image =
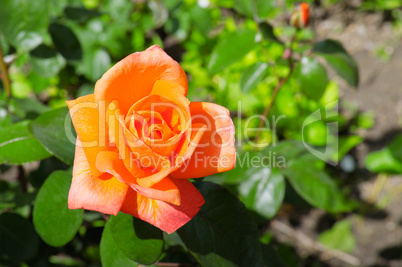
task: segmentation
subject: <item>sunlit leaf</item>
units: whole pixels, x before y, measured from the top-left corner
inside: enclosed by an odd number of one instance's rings
[[[247,69],[246,69],[242,75],[240,83],[243,92],[247,93],[257,86],[260,81],[261,83],[261,81],[267,73],[268,68],[268,64],[263,62],[258,62]]]
[[[351,252],[355,249],[356,245],[356,241],[351,230],[351,224],[349,220],[346,219],[336,223],[332,228],[320,234],[319,239],[320,242],[330,248],[340,250],[346,252]]]
[[[101,239],[100,246],[100,254],[102,266],[107,267],[123,266],[132,267],[138,266],[138,264],[128,258],[116,244],[114,240],[113,235],[111,229],[111,220],[108,220],[104,228]]]
[[[308,97],[314,100],[319,100],[322,96],[326,88],[328,82],[327,73],[325,69],[315,58],[309,56],[307,57],[303,57],[300,61],[295,70],[296,79],[299,85],[302,92]]]
[[[55,246],[62,246],[69,242],[73,238],[81,224],[83,219],[83,209],[78,209],[72,210],[68,208],[68,196],[72,178],[72,175],[70,171],[55,171],[46,180],[40,189],[37,196],[33,213],[33,220],[36,230],[44,241],[50,245]]]
[[[250,51],[256,46],[255,39],[255,32],[246,29],[242,29],[232,33],[231,33],[222,37],[212,51],[212,55],[208,65],[208,68],[211,73],[215,73],[225,68],[235,62],[241,59]]]
[[[268,219],[272,218],[277,212],[282,203],[285,193],[285,181],[283,175],[276,169],[272,169],[265,167],[253,168],[248,169],[244,178],[246,181],[239,185],[239,189],[240,197],[246,207],[253,210]]]
[[[51,155],[30,132],[28,128],[30,121],[25,121],[6,127],[2,128],[0,132],[0,163],[20,164],[24,163],[43,159],[48,157]]]
[[[111,220],[111,230],[115,243],[128,258],[136,262],[148,265],[153,263],[158,260],[162,252],[163,244],[163,235],[161,230],[145,222],[130,215],[122,213],[120,213],[116,216],[112,216],[109,220]]]

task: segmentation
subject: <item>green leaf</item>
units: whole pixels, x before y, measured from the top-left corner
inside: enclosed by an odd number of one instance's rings
[[[1,249],[0,254],[2,261],[2,265],[6,263],[2,259],[7,258],[13,262],[15,263],[11,265],[25,261],[35,256],[37,252],[39,243],[39,239],[31,223],[24,218],[19,215],[11,213],[4,213],[0,215],[0,223]]]
[[[14,46],[24,51],[28,51],[39,45],[42,41],[46,33],[46,27],[48,23],[48,16],[43,14],[44,9],[48,1],[42,0],[33,1],[29,0],[2,0],[0,11],[0,28],[6,39],[10,43]]]
[[[69,242],[74,237],[82,223],[84,210],[80,209],[72,210],[68,208],[68,196],[72,178],[72,175],[70,171],[55,171],[48,177],[40,189],[37,196],[33,213],[33,221],[37,232],[46,243],[52,246],[62,246]]]
[[[333,212],[350,211],[354,206],[354,202],[349,202],[341,192],[331,177],[324,171],[318,168],[312,161],[310,156],[306,156],[292,161],[288,164],[287,168],[281,170],[297,193],[313,206],[325,209],[326,211]]]
[[[212,183],[204,182],[200,182],[194,184],[205,198],[205,203],[197,215],[190,221],[177,231],[180,237],[190,251],[201,264],[203,266],[263,266],[261,250],[258,239],[257,229],[248,211],[238,199],[221,186]]]
[[[56,48],[61,55],[68,60],[80,60],[82,57],[82,51],[81,46],[77,38],[70,28],[62,24],[52,23],[49,27],[49,32]]]
[[[243,92],[247,93],[248,92],[255,88],[261,81],[267,73],[268,68],[268,64],[263,62],[258,62],[245,70],[241,77],[240,84]]]
[[[134,267],[139,265],[128,258],[123,252],[117,245],[114,240],[111,228],[111,221],[113,220],[108,220],[104,228],[101,239],[100,246],[100,254],[102,265],[104,267],[110,267],[121,266]]]
[[[307,57],[303,57],[300,62],[297,66],[295,70],[296,79],[300,87],[302,92],[308,97],[314,100],[318,101],[322,96],[325,91],[328,82],[327,73],[324,67],[314,58],[309,56]]]
[[[31,123],[31,127],[33,135],[37,138],[46,149],[53,154],[58,158],[64,162],[68,164],[72,164],[74,159],[74,155],[75,147],[73,140],[70,141],[66,134],[68,130],[66,129],[65,124],[69,126],[71,125],[69,116],[67,108],[63,107],[57,109],[51,110],[47,112],[43,113]],[[71,136],[75,138],[75,136]]]
[[[28,128],[30,121],[23,121],[7,127],[2,128],[0,132],[0,163],[21,164],[34,161],[41,160],[52,155],[42,146],[38,140],[33,137]]]
[[[363,138],[359,136],[349,136],[345,137],[340,137],[339,140],[339,146],[337,151],[331,156],[331,160],[337,162],[342,159],[345,154],[347,153],[353,148],[359,144],[363,141]]]
[[[222,70],[232,64],[241,59],[256,46],[255,39],[255,32],[247,29],[241,29],[235,32],[234,32],[222,37],[221,38],[216,46],[214,47],[210,61],[208,65],[208,69],[211,73],[215,73]]]
[[[44,112],[49,110],[49,107],[48,107],[37,100],[33,98],[12,98],[9,103],[9,107],[10,111],[16,115],[21,118],[33,119],[35,118],[40,114]]]
[[[260,19],[266,18],[269,14],[269,12],[273,9],[274,5],[274,1],[270,0],[235,0],[235,9],[239,12],[251,18],[255,16],[252,14],[256,14],[256,17]]]
[[[266,218],[269,219],[275,216],[281,205],[285,194],[285,181],[283,175],[276,169],[272,169],[264,167],[258,168],[251,168],[246,172],[246,176],[243,178],[248,180],[239,186],[240,199],[245,203],[246,207],[255,211]]]
[[[109,68],[111,63],[111,60],[109,55],[106,50],[102,49],[92,49],[89,51],[85,51],[87,52],[84,56],[82,67],[83,67],[82,71],[87,78],[93,81],[97,81]]]
[[[368,170],[375,173],[395,173],[399,174],[402,173],[402,163],[395,158],[389,148],[385,148],[383,149],[378,151],[372,152],[366,156],[365,164]]]
[[[147,223],[128,214],[120,213],[116,216],[111,216],[109,220],[111,220],[111,229],[115,243],[127,257],[136,262],[147,265],[153,263],[158,260],[162,252],[163,246],[163,234],[161,230]]]
[[[273,26],[266,22],[263,22],[259,24],[260,29],[262,34],[264,38],[265,39],[269,41],[276,42],[282,44],[282,43],[277,37],[274,33],[274,31]]]
[[[352,86],[357,87],[359,82],[359,78],[358,67],[354,59],[349,55],[340,42],[330,39],[326,39],[322,41],[315,44],[312,50],[322,56],[335,71]]]
[[[324,232],[319,236],[319,241],[326,246],[332,249],[340,250],[346,252],[351,252],[355,249],[356,245],[356,241],[351,230],[351,224],[349,220],[345,219],[336,223],[331,229]]]
[[[41,58],[31,57],[30,63],[34,71],[41,76],[50,78],[56,76],[65,65],[66,63],[65,59],[60,55],[59,54],[54,57],[50,58]]]
[[[287,266],[282,260],[278,254],[278,253],[272,246],[264,244],[261,244],[261,247],[263,255],[263,259],[266,267],[285,267]]]
[[[381,150],[372,152],[367,155],[365,163],[367,168],[372,172],[376,172],[377,173],[381,172],[390,173],[402,173],[402,135],[397,135],[392,142],[387,145],[386,147]]]
[[[102,15],[98,12],[94,10],[89,10],[84,8],[78,7],[72,7],[68,6],[64,8],[64,12],[67,18],[73,20],[80,22],[85,22],[93,17],[99,16]]]
[[[388,148],[395,159],[402,163],[402,134],[400,134],[396,136],[391,143],[387,145]]]

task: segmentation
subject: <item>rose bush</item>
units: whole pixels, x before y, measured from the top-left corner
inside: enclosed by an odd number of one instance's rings
[[[203,197],[188,179],[197,178],[232,169],[235,165],[234,128],[227,109],[216,104],[203,102],[190,102],[186,97],[188,87],[186,75],[180,65],[166,54],[160,47],[155,45],[142,52],[131,54],[109,69],[96,84],[94,93],[67,102],[77,137],[72,183],[69,195],[68,204],[70,209],[87,209],[115,215],[120,211],[133,215],[169,233],[173,232],[190,220],[199,210],[204,203]]]

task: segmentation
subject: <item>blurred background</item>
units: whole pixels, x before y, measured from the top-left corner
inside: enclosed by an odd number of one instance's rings
[[[1,213],[17,213],[31,225],[35,198],[47,176],[55,170],[66,170],[72,162],[74,146],[65,142],[63,134],[66,100],[93,93],[95,83],[112,65],[131,53],[143,50],[156,43],[182,66],[189,78],[189,101],[208,101],[227,107],[234,119],[239,156],[249,152],[258,153],[248,141],[270,147],[277,145],[276,153],[302,169],[296,172],[296,168],[287,171],[272,187],[260,192],[255,188],[264,183],[263,171],[257,180],[249,179],[252,175],[241,167],[225,174],[203,179],[221,184],[237,195],[254,216],[262,243],[271,245],[280,264],[272,266],[402,266],[402,41],[402,2],[398,0],[322,0],[308,1],[310,18],[307,25],[297,25],[290,19],[293,15],[300,23],[300,1],[286,0],[245,1],[221,0],[176,0],[156,1],[126,0],[1,0],[0,5],[1,84],[0,88],[0,175]],[[83,224],[72,241],[56,248],[39,239],[22,254],[11,252],[5,246],[20,250],[19,244],[4,244],[5,229],[0,230],[3,266],[96,266],[100,265],[99,244],[104,224],[100,215],[85,212]],[[195,262],[182,245],[173,243],[165,248],[164,260],[197,266]],[[246,134],[240,129],[259,126],[259,118],[249,119],[259,114],[280,117],[276,131]],[[332,151],[323,160],[297,151],[302,141],[316,148],[324,147]],[[17,131],[38,140],[33,154],[31,145],[9,144]],[[329,117],[304,125],[305,121],[317,110],[325,110]],[[48,122],[41,114],[55,110],[63,110],[60,116],[53,112]],[[333,133],[325,126],[332,121],[338,123],[338,129]],[[50,139],[62,142],[61,148],[55,146]],[[312,187],[326,195],[315,194]],[[338,254],[327,253],[334,248]],[[307,176],[321,181],[306,180]],[[265,193],[275,197],[263,198]]]

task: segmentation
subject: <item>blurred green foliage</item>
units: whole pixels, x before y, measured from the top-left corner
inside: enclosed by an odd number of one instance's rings
[[[327,73],[329,67],[350,85],[357,88],[359,81],[357,65],[340,42],[328,39],[319,40],[310,28],[297,30],[282,20],[274,20],[281,15],[288,16],[295,8],[295,1],[287,0],[276,6],[275,1],[221,0],[176,0],[154,1],[104,0],[3,0],[0,9],[0,44],[8,75],[2,70],[0,105],[0,157],[1,171],[5,172],[13,165],[40,161],[38,168],[27,177],[21,167],[17,167],[18,179],[1,183],[0,231],[2,239],[0,258],[3,265],[32,266],[70,265],[74,266],[134,266],[162,262],[199,263],[204,266],[274,266],[297,261],[292,250],[283,245],[270,244],[270,238],[258,238],[267,235],[256,228],[265,229],[269,220],[275,217],[283,204],[318,207],[332,214],[354,211],[361,203],[349,197],[351,188],[337,176],[343,169],[334,167],[363,139],[357,133],[374,125],[372,114],[362,114],[339,103],[339,86]],[[69,210],[67,206],[68,187],[71,180],[70,166],[74,156],[74,145],[70,141],[75,134],[67,115],[66,100],[93,93],[95,83],[113,64],[131,53],[143,50],[156,43],[181,64],[188,75],[190,100],[215,102],[231,110],[236,130],[238,164],[233,171],[209,177],[195,184],[207,201],[196,217],[176,233],[168,235],[128,215],[120,214],[104,223],[102,216],[96,212]],[[400,137],[384,149],[370,154],[366,161],[369,171],[401,173]],[[352,252],[355,243],[348,222],[342,221],[320,236],[320,241],[331,248]],[[258,126],[265,111],[269,124],[269,130],[260,132],[249,130]],[[242,164],[247,158],[264,159],[258,167]],[[377,1],[386,9],[392,9],[396,1]],[[342,115],[338,109],[347,109],[351,116]],[[146,236],[138,237],[138,231],[147,232]]]

